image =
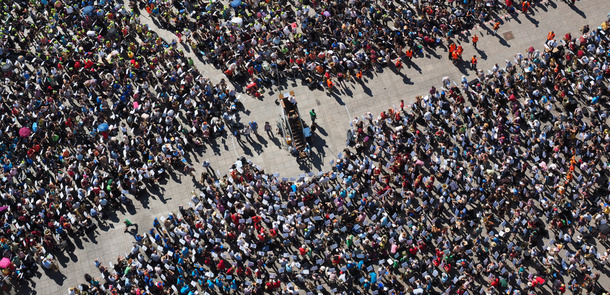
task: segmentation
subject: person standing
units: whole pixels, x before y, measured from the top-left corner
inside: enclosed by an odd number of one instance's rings
[[[237,129],[233,131],[233,134],[239,144],[243,143],[241,139],[241,134],[240,130]]]
[[[264,129],[268,136],[271,137],[273,136],[272,128],[269,122],[267,120],[264,125]]]
[[[498,34],[497,32],[500,26],[500,22],[496,22],[493,27],[493,30],[496,35]]]
[[[477,65],[478,61],[476,57],[476,55],[473,55],[471,59],[471,68],[476,71],[477,69]]]
[[[524,1],[522,4],[522,11],[525,15],[527,13],[530,7],[530,3],[528,1]]]
[[[243,132],[243,136],[244,134],[245,136],[248,141],[252,141],[251,134],[252,130],[250,126],[248,125],[244,128]]]
[[[413,57],[413,50],[411,49],[407,49],[405,53],[408,61],[412,61],[411,60]]]
[[[316,117],[317,119],[317,114],[316,114],[314,109],[313,109],[308,113],[310,114],[310,118],[313,124],[314,122],[315,124]]]
[[[214,172],[212,168],[211,167],[210,162],[206,160],[205,159],[202,163],[202,167],[206,169],[207,171],[212,173]]]
[[[401,70],[402,68],[402,63],[400,58],[398,58],[395,63],[396,68],[397,70]]]
[[[257,122],[253,121],[252,121],[250,122],[249,123],[250,127],[252,131],[255,135],[258,135],[257,131],[258,127],[258,126]]]
[[[475,33],[472,38],[473,47],[476,49],[477,49],[477,44],[479,39],[478,35],[475,34],[477,33]]]

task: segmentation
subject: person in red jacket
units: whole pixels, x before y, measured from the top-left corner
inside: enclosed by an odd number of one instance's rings
[[[226,265],[225,261],[221,259],[219,263],[217,265],[217,269],[221,271],[224,271],[226,269]]]

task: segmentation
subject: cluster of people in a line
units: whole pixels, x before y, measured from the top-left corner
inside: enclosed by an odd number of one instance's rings
[[[111,265],[97,264],[102,274],[85,274],[86,282],[70,290],[74,293],[194,294],[199,293],[288,294],[357,294],[548,294],[608,294],[609,290],[600,280],[607,280],[610,201],[610,130],[608,119],[610,24],[607,20],[598,29],[585,26],[577,37],[567,34],[559,41],[551,37],[540,51],[532,47],[505,64],[480,73],[477,80],[454,83],[446,76],[440,88],[432,87],[426,95],[417,97],[414,103],[387,110],[376,117],[369,113],[354,119],[350,144],[333,163],[332,171],[290,179],[267,173],[246,159],[240,158],[223,177],[203,172],[203,190],[192,194],[191,201],[177,213],[154,221],[151,229],[138,236],[127,257],[120,257]]]

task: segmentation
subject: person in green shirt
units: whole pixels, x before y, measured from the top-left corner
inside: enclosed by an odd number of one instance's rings
[[[352,247],[351,246],[353,245],[353,235],[350,235],[346,240],[346,242],[348,249]]]
[[[129,228],[129,227],[133,226],[137,226],[137,225],[132,223],[132,222],[127,219],[126,218],[124,222],[125,226],[124,232],[127,232]]]
[[[316,117],[317,119],[317,114],[316,114],[314,109],[313,109],[309,112],[312,123],[315,123]]]

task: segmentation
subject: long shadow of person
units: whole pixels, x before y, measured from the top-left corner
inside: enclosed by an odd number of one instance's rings
[[[538,27],[539,25],[539,21],[538,21],[534,18],[528,13],[524,14],[527,19],[533,24],[534,24],[535,27]]]
[[[357,80],[359,84],[360,84],[362,88],[364,93],[371,97],[373,96],[372,90],[367,86],[366,85],[365,81],[361,80]]]
[[[572,3],[569,3],[569,7],[580,16],[583,18],[586,18],[586,14]]]
[[[407,59],[404,64],[408,67],[406,68],[412,68],[416,70],[417,72],[421,74],[422,72],[421,68],[411,59]]]
[[[475,48],[479,57],[480,57],[480,59],[486,60],[488,56],[487,55],[484,51],[478,48]]]
[[[56,271],[45,269],[43,268],[45,272],[46,275],[54,281],[57,285],[62,286],[63,286],[64,282],[67,277],[58,270]]]
[[[138,233],[139,225],[134,223],[133,225],[133,229],[132,227],[129,227],[126,231],[126,232],[135,237]]]
[[[263,146],[264,144],[264,147],[267,147],[268,143],[268,142],[264,137],[259,134],[255,134],[256,137],[259,143],[260,142]]]
[[[344,106],[345,104],[339,95],[334,91],[333,91],[329,93],[329,97],[330,96],[334,97],[338,104]]]
[[[277,137],[274,137],[270,139],[277,147],[281,149],[282,145],[280,141]]]
[[[320,134],[324,136],[328,136],[328,134],[325,130],[325,129],[318,125],[316,125],[316,129]]]

